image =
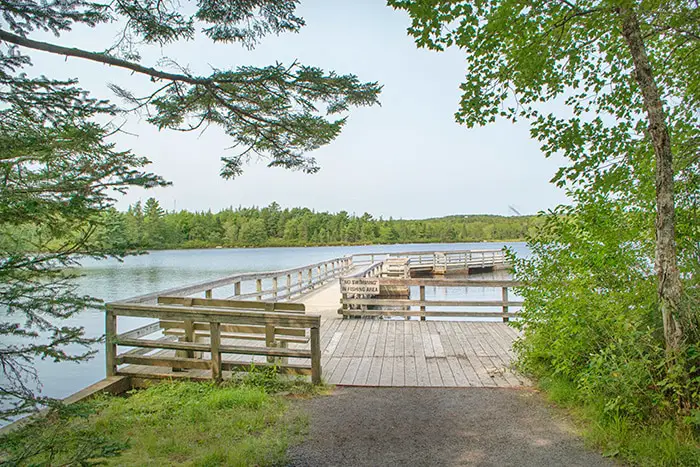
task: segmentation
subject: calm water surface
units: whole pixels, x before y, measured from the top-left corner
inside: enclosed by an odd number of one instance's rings
[[[107,302],[243,272],[267,271],[293,268],[353,253],[477,249],[486,249],[510,247],[519,255],[525,256],[529,253],[524,243],[458,243],[454,244],[425,244],[381,245],[342,247],[310,247],[288,248],[177,250],[155,251],[145,255],[129,257],[122,262],[111,260],[84,260],[79,286],[82,293],[97,297]],[[42,394],[51,397],[65,397],[105,377],[103,347],[97,346],[97,353],[93,359],[80,363],[56,363],[45,361],[36,362],[42,384]],[[104,314],[99,311],[86,311],[72,318],[68,324],[84,326],[89,336],[101,336],[104,331]],[[428,295],[445,293],[445,288],[434,291],[428,291]],[[469,294],[484,296],[485,292],[469,290]],[[122,328],[120,319],[120,332],[127,330]]]

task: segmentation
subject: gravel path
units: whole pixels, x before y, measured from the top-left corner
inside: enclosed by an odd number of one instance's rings
[[[505,466],[608,466],[615,464],[586,448],[567,423],[551,409],[537,392],[528,390],[474,388],[456,389],[426,388],[348,388],[339,388],[331,395],[298,402],[301,408],[309,413],[310,431],[308,439],[302,444],[291,448],[289,453],[290,466],[387,466],[406,465],[417,466],[456,465]]]

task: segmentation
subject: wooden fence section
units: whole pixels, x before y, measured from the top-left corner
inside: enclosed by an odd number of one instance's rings
[[[502,318],[504,322],[518,313],[512,307],[521,307],[524,302],[509,300],[509,290],[522,284],[512,280],[445,279],[414,278],[408,279],[398,279],[379,277],[373,280],[378,284],[378,290],[388,287],[405,287],[409,289],[409,297],[405,299],[384,296],[369,293],[359,294],[343,293],[341,300],[342,307],[337,312],[347,317],[383,316],[407,317],[447,317]],[[492,300],[426,300],[426,287],[451,288],[495,288],[501,290],[500,299]],[[462,310],[456,308],[481,307],[500,308],[500,311],[484,311]],[[419,295],[417,299],[410,296],[417,287]]]
[[[158,304],[112,303],[106,305],[106,354],[107,376],[166,377],[221,380],[225,371],[247,370],[256,357],[263,357],[263,361],[254,362],[255,366],[276,366],[281,373],[289,374],[310,375],[314,383],[321,383],[320,319],[319,315],[305,315],[303,304],[254,302],[180,297],[159,297]],[[158,321],[121,334],[117,332],[119,316],[154,318]],[[118,354],[118,346],[133,348]],[[308,363],[290,363],[290,358]],[[289,343],[294,344],[294,348],[288,348]]]
[[[329,260],[297,268],[275,271],[236,274],[218,279],[152,293],[119,301],[114,303],[155,303],[160,296],[187,296],[204,293],[204,298],[212,298],[216,295],[239,300],[252,298],[256,300],[271,300],[275,301],[288,300],[301,295],[345,274],[353,267],[352,258],[348,256]]]
[[[488,268],[508,265],[508,259],[504,250],[500,249],[485,249],[483,250],[426,251],[402,252],[381,252],[354,254],[352,260],[354,265],[373,264],[378,261],[385,261],[397,258],[407,258],[411,271],[430,271],[443,274],[449,271],[463,271],[476,268]]]

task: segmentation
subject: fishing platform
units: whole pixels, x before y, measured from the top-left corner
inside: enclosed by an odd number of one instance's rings
[[[512,343],[519,333],[506,322],[515,317],[523,302],[509,298],[509,291],[519,284],[509,279],[483,278],[482,273],[510,268],[509,258],[503,250],[465,250],[359,253],[287,270],[239,274],[106,304],[106,380],[135,387],[154,379],[222,380],[251,367],[273,367],[282,374],[310,376],[314,383],[361,386],[492,387],[522,387],[531,383],[512,369]]]

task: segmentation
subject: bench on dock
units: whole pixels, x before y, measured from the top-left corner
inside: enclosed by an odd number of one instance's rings
[[[144,304],[121,302],[107,304],[106,326],[107,348],[107,375],[129,375],[139,377],[205,379],[222,380],[224,371],[237,371],[249,369],[255,356],[265,357],[266,361],[253,363],[258,367],[274,366],[283,374],[311,375],[313,383],[321,382],[320,316],[305,314],[304,304],[181,297],[158,297],[158,304]],[[154,318],[158,321],[121,334],[117,333],[117,316]],[[243,356],[251,361],[225,359],[224,355]],[[116,346],[136,348],[118,355]],[[289,363],[289,358],[308,360],[309,363]],[[235,341],[254,341],[244,345]],[[186,375],[181,370],[188,370]]]

